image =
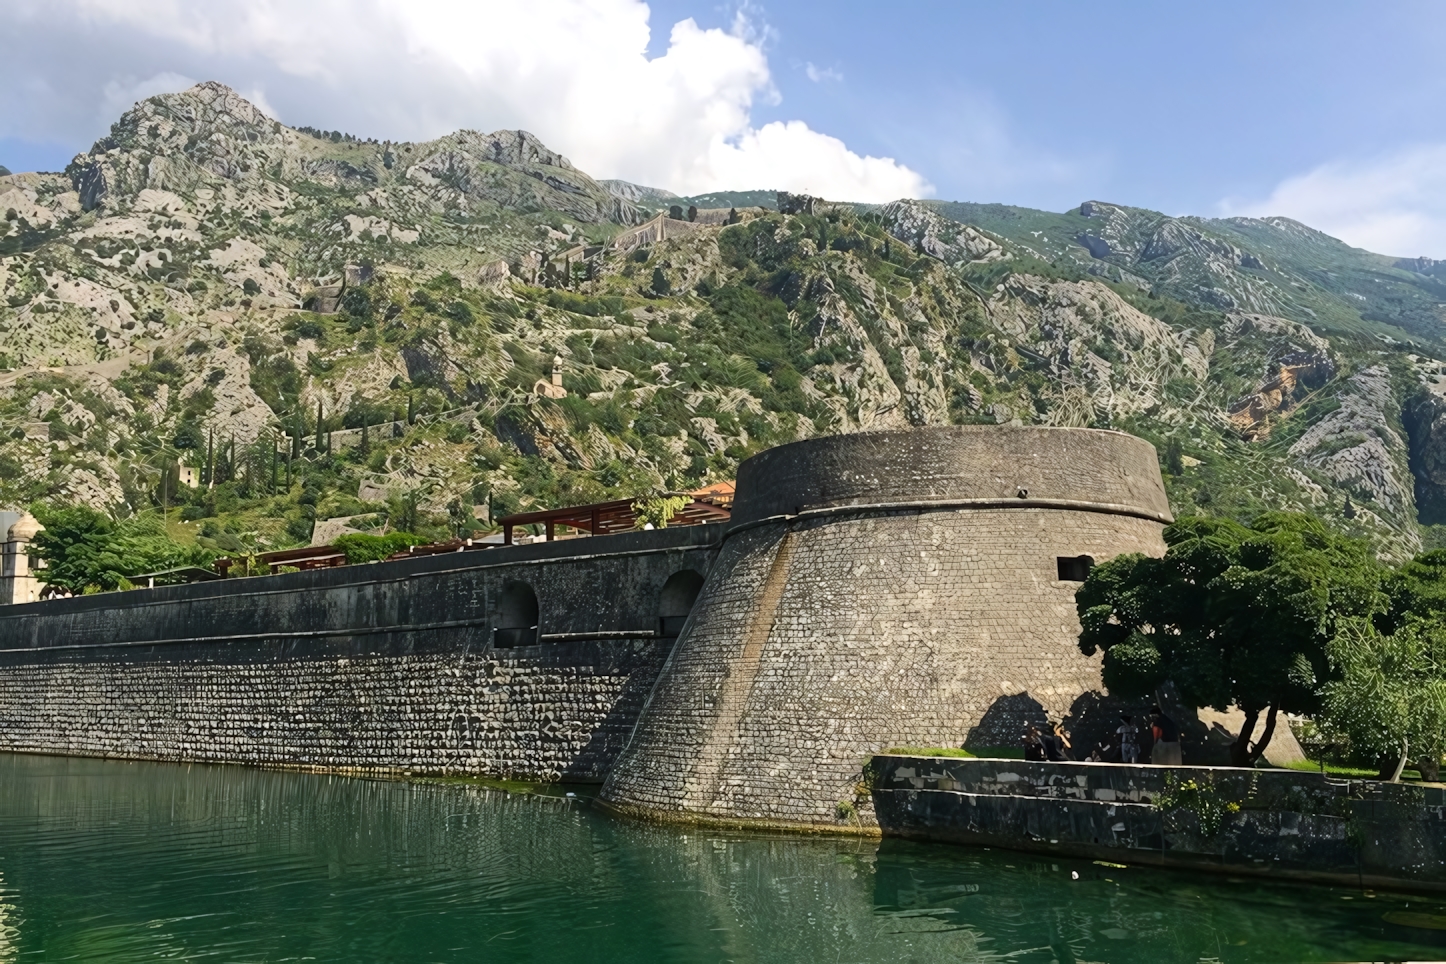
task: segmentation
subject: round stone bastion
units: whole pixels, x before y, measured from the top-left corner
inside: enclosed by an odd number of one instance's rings
[[[1101,695],[1100,660],[1080,654],[1074,595],[1092,564],[1122,553],[1164,554],[1162,529],[1171,519],[1154,446],[1122,432],[1070,428],[958,426],[863,433],[802,441],[763,452],[740,465],[733,516],[718,557],[626,747],[601,790],[604,804],[636,815],[720,823],[868,830],[873,823],[865,765],[874,753],[900,747],[1018,747],[1025,722],[1065,718],[1082,746],[1086,731],[1114,729],[1113,710]]]

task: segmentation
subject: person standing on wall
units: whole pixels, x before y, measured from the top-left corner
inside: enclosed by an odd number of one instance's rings
[[[1042,762],[1047,758],[1043,739],[1037,727],[1032,723],[1027,725],[1023,734],[1024,760],[1034,762]]]
[[[1154,705],[1150,712],[1151,730],[1154,742],[1151,754],[1151,763],[1155,765],[1169,765],[1178,766],[1182,765],[1182,757],[1179,729],[1175,722],[1165,715],[1159,705]]]
[[[1117,729],[1118,740],[1120,753],[1120,762],[1133,765],[1139,763],[1139,748],[1136,729],[1134,725],[1132,716],[1128,714],[1122,714],[1120,718],[1121,724]]]
[[[1069,739],[1069,733],[1063,729],[1063,722],[1056,722],[1052,724],[1051,733],[1046,733],[1041,739],[1045,752],[1045,760],[1052,762],[1067,762],[1070,758],[1065,751],[1072,748]]]

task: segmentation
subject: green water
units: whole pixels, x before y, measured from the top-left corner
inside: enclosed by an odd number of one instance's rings
[[[0,755],[0,961],[204,961],[743,962],[1228,962],[1446,958],[1446,932],[1388,924],[1388,912],[1446,916],[1444,902],[1331,889],[1281,887],[940,846],[753,835],[645,825],[608,818],[581,800],[528,797],[464,786],[422,785],[247,770]]]

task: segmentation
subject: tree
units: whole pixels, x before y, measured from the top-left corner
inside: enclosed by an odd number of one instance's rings
[[[1354,752],[1388,761],[1381,774],[1396,782],[1409,759],[1416,759],[1423,777],[1432,781],[1438,777],[1441,758],[1446,751],[1446,625],[1412,616],[1392,634],[1382,634],[1369,620],[1345,620],[1329,645],[1330,660],[1340,676],[1324,685],[1322,722],[1327,729],[1346,735]]]
[[[1364,542],[1332,534],[1317,518],[1289,513],[1266,513],[1248,527],[1225,519],[1189,518],[1165,528],[1166,554],[1161,560],[1133,553],[1096,566],[1075,598],[1082,626],[1079,647],[1087,655],[1104,650],[1103,680],[1113,694],[1143,698],[1171,680],[1189,705],[1224,710],[1234,703],[1244,712],[1245,724],[1231,751],[1232,765],[1254,766],[1272,739],[1278,712],[1313,713],[1320,707],[1320,688],[1335,676],[1327,648],[1343,619],[1369,618],[1385,609],[1380,567]],[[1267,717],[1261,738],[1253,744],[1249,740],[1262,712]]]
[[[1169,474],[1176,477],[1182,476],[1184,472],[1183,449],[1178,439],[1173,437],[1168,440],[1166,448],[1166,467]]]
[[[1389,599],[1389,607],[1376,620],[1377,628],[1389,633],[1404,625],[1411,615],[1446,623],[1446,550],[1432,550],[1414,558],[1389,574],[1386,578],[1383,587]]]
[[[638,529],[650,524],[656,528],[665,528],[674,515],[689,504],[691,499],[685,496],[676,496],[658,495],[644,498],[632,504],[631,508],[637,516]]]
[[[129,588],[129,576],[187,565],[209,566],[214,556],[202,548],[175,544],[166,534],[163,521],[153,516],[144,516],[116,523],[103,514],[83,505],[59,509],[36,507],[35,514],[45,528],[32,544],[34,553],[47,561],[47,566],[36,573],[39,579],[74,594]]]
[[[358,286],[350,286],[345,289],[339,301],[339,308],[349,316],[365,322],[371,318],[373,307],[371,296],[365,287]]]
[[[654,293],[660,296],[668,296],[671,292],[671,286],[661,266],[654,268],[651,283],[651,288]]]
[[[348,563],[353,565],[384,560],[395,553],[402,552],[415,545],[422,544],[425,540],[409,532],[398,531],[382,536],[378,536],[362,533],[353,533],[342,535],[333,541],[332,546],[342,551],[346,557]]]

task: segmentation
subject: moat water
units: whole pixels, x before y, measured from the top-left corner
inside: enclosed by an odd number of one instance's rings
[[[580,798],[539,798],[461,785],[429,785],[252,770],[0,755],[0,962],[25,961],[650,962],[1271,962],[1446,958],[1446,901],[1337,889],[1281,886],[905,842],[754,835],[646,825],[607,817]]]

